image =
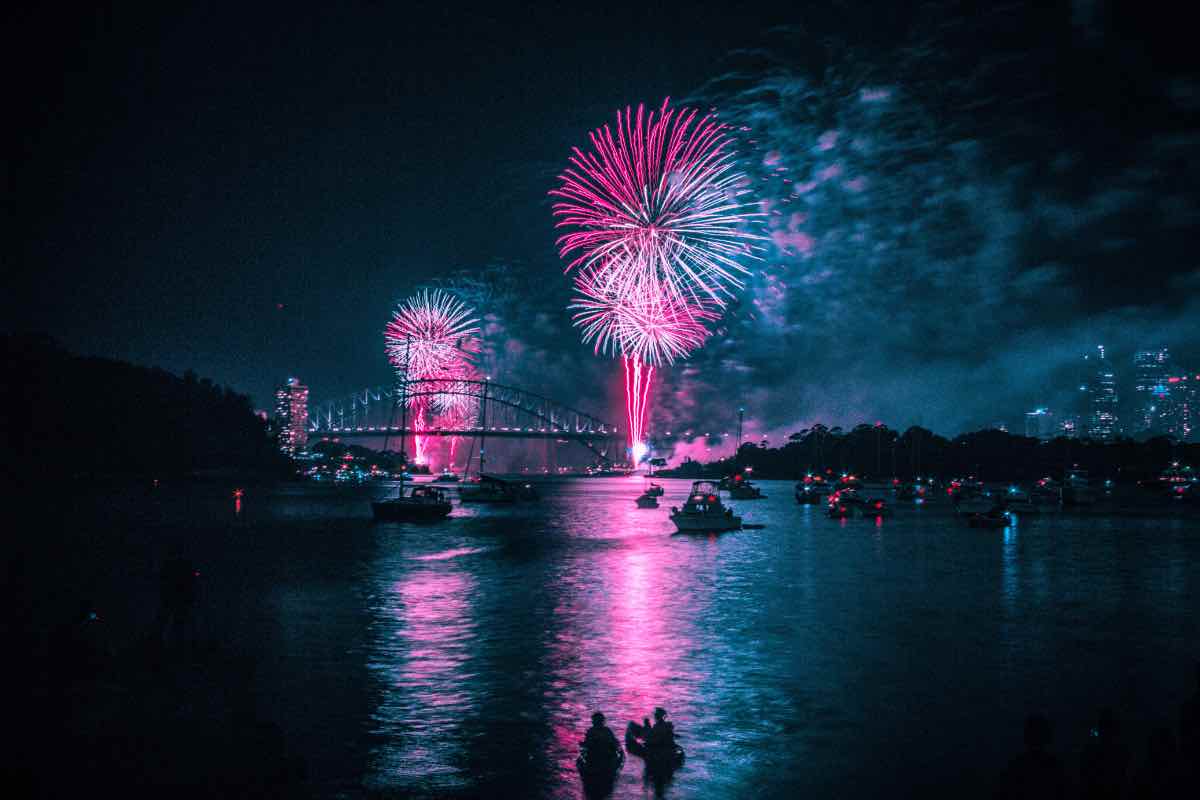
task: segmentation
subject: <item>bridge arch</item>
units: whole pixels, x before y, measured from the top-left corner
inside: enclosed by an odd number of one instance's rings
[[[368,388],[312,407],[309,413],[309,436],[335,436],[346,438],[419,433],[424,436],[480,436],[511,438],[552,438],[580,441],[603,461],[614,461],[611,452],[624,441],[617,427],[592,415],[537,393],[488,380],[465,380],[415,379],[403,384]],[[469,398],[468,422],[452,428],[432,426],[421,431],[401,428],[398,402],[406,393],[409,398],[420,397],[451,396]]]

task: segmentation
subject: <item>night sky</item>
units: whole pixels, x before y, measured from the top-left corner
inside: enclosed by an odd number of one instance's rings
[[[934,3],[892,12],[848,3],[711,4],[470,8],[471,4],[390,4],[323,12],[245,4],[214,10],[25,11],[6,24],[15,116],[7,192],[18,277],[5,314],[11,329],[48,331],[73,350],[210,376],[269,406],[272,386],[295,374],[322,400],[389,379],[381,332],[394,302],[430,280],[463,290],[487,316],[489,371],[613,418],[614,363],[595,358],[569,326],[569,281],[561,274],[547,195],[572,146],[628,103],[692,102],[750,129],[741,153],[771,212],[772,246],[721,331],[693,361],[665,373],[655,428],[729,415],[730,397],[743,398],[756,427],[781,433],[815,421],[921,423],[947,434],[1017,416],[1033,405],[1066,405],[1083,350],[1105,343],[1122,369],[1135,348],[1168,345],[1185,368],[1200,371],[1200,164],[1200,77],[1189,30],[1148,2],[1043,5]]]

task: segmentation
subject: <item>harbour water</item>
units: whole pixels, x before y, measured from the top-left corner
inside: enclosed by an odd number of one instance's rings
[[[757,529],[714,535],[674,536],[668,508],[681,503],[689,482],[668,480],[659,510],[635,509],[641,479],[571,479],[545,485],[542,502],[508,507],[457,507],[447,521],[421,525],[372,523],[368,500],[385,489],[249,488],[237,504],[226,489],[170,488],[76,499],[55,535],[73,549],[57,579],[95,599],[119,638],[151,625],[157,598],[157,567],[171,542],[180,542],[202,572],[201,634],[254,657],[257,704],[307,764],[309,782],[317,795],[580,797],[574,760],[591,711],[602,710],[617,733],[661,705],[669,710],[688,758],[664,793],[675,798],[903,796],[936,786],[939,794],[981,795],[1020,747],[1024,715],[1043,711],[1056,723],[1055,749],[1072,771],[1098,707],[1116,707],[1138,756],[1150,726],[1170,720],[1189,691],[1200,634],[1200,520],[1176,517],[1060,515],[1023,519],[1007,530],[974,530],[953,519],[948,506],[899,506],[893,518],[831,521],[816,507],[795,505],[789,483],[762,481],[768,499],[733,504]],[[627,760],[614,797],[653,797],[637,758]],[[43,611],[64,614],[72,593],[63,591]]]

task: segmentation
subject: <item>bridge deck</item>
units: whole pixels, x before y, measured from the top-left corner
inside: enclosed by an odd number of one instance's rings
[[[509,438],[562,439],[579,441],[618,440],[624,437],[619,431],[577,431],[546,429],[498,427],[485,429],[479,428],[449,429],[437,428],[418,430],[410,428],[374,426],[364,426],[351,428],[323,428],[317,431],[311,431],[310,436],[351,438],[386,435],[455,436],[471,437],[485,435],[489,438]]]

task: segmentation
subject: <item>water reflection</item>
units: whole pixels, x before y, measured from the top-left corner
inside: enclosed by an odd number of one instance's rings
[[[400,571],[400,578],[384,586],[373,610],[377,622],[374,653],[370,666],[382,684],[383,696],[372,720],[383,742],[373,755],[370,785],[389,786],[416,784],[449,792],[467,785],[461,770],[461,738],[455,732],[474,705],[469,664],[476,629],[470,601],[475,582],[453,556],[475,551],[461,548],[420,558],[391,561]]]
[[[628,498],[619,497],[600,507],[610,519],[602,526],[590,510],[575,517],[567,535],[587,544],[557,572],[554,582],[553,637],[546,655],[547,703],[552,707],[550,756],[561,778],[555,796],[574,797],[581,791],[574,763],[591,712],[601,710],[619,738],[627,722],[649,716],[655,706],[665,706],[685,736],[696,714],[697,696],[704,689],[703,672],[704,633],[697,624],[705,618],[715,580],[715,543],[700,537],[672,537],[665,515],[636,509]],[[629,757],[616,787],[617,797],[640,793],[644,765],[639,758]]]

